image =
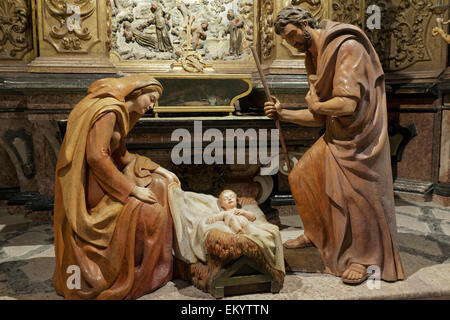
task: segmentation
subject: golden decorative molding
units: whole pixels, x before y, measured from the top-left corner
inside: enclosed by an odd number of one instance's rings
[[[262,3],[260,19],[261,29],[261,41],[260,41],[262,57],[267,60],[272,54],[275,44],[274,40],[275,36],[274,23],[274,4],[273,0],[263,0]]]
[[[292,5],[299,5],[303,7],[313,14],[314,17],[319,21],[325,18],[326,18],[326,8],[324,4],[328,1],[314,0],[293,0],[291,1]]]
[[[105,44],[106,44],[106,51],[109,53],[111,49],[112,41],[112,6],[111,1],[106,1],[106,14],[105,18],[106,20],[106,24],[107,36]]]
[[[435,50],[437,48],[430,48],[428,44],[429,32],[427,32],[432,16],[431,8],[433,5],[433,0],[397,0],[393,1],[381,0],[372,0],[367,3],[368,6],[372,4],[377,5],[381,10],[381,29],[366,30],[367,35],[371,40],[379,56],[385,71],[399,71],[410,67],[419,62],[431,61],[430,49]]]
[[[28,72],[60,72],[77,73],[81,72],[92,73],[115,72],[115,68],[109,58],[109,52],[111,41],[111,6],[110,1],[82,0],[36,0],[37,6],[37,23],[40,56],[28,65]]]
[[[207,65],[203,60],[199,53],[198,53],[193,50],[189,50],[191,51],[184,51],[180,59],[180,62],[182,66],[185,71],[195,73],[204,71]]]
[[[431,9],[433,14],[436,15],[436,21],[438,26],[433,28],[432,33],[433,37],[440,35],[443,40],[449,44],[450,44],[450,35],[446,32],[445,32],[443,28],[449,24],[450,20],[443,22],[442,21],[442,16],[445,14],[449,7],[449,5],[442,5],[438,4],[438,5],[432,7]]]
[[[443,40],[448,44],[450,44],[450,35],[446,33],[443,29],[438,27],[434,27],[432,31],[432,35],[435,36],[440,35]],[[449,19],[446,24],[448,24],[450,21]]]
[[[221,60],[209,60],[193,45],[200,57],[182,50],[184,41],[173,48],[183,53],[168,60],[160,60],[149,57],[138,57],[126,60],[116,49],[109,50],[117,44],[117,37],[123,37],[123,24],[130,19],[127,14],[137,8],[130,6],[126,12],[127,1],[65,0],[0,0],[0,71],[18,70],[36,72],[114,72],[118,69],[124,72],[140,72],[169,73],[179,71],[183,73],[251,73],[255,71],[253,58],[232,59],[228,56]],[[245,18],[247,31],[254,36],[253,41],[246,39],[247,45],[251,43],[258,44],[265,72],[276,74],[304,73],[304,55],[298,52],[275,34],[273,23],[276,15],[281,9],[289,5],[299,5],[309,10],[318,20],[329,19],[353,24],[363,28],[377,50],[385,71],[399,76],[432,78],[446,67],[447,44],[450,40],[445,22],[448,18],[448,0],[260,0],[232,0],[237,3],[236,14]],[[377,5],[381,11],[381,29],[369,30],[365,25],[370,14],[365,11],[371,5]],[[198,36],[202,18],[196,16],[197,20],[193,26],[190,41],[194,43]],[[79,21],[76,12],[68,10],[71,5],[79,6]],[[226,29],[228,24],[224,10],[221,24]],[[437,8],[446,8],[437,21]],[[185,25],[180,23],[180,33],[186,33]],[[26,67],[39,50],[40,56]],[[147,34],[154,36],[153,29],[148,29]],[[444,41],[438,41],[432,36],[440,36]],[[227,50],[228,40],[223,45],[223,50]],[[136,11],[136,15],[146,15]],[[214,41],[214,37],[205,40]],[[144,5],[146,0],[139,0]]]
[[[76,51],[87,52],[89,48],[86,48],[85,42],[86,43],[93,38],[89,27],[85,26],[83,28],[83,22],[93,14],[96,8],[94,0],[73,0],[69,1],[55,0],[45,0],[45,7],[48,13],[54,18],[53,22],[48,25],[50,29],[49,33],[50,37],[46,40],[52,44],[58,52],[69,52]]]
[[[165,96],[158,101],[153,110],[155,118],[165,113],[203,113],[207,112],[222,113],[227,113],[231,116],[235,109],[235,104],[237,100],[246,96],[251,93],[253,87],[250,74],[245,74],[192,73],[180,74],[174,73],[170,74],[164,73],[157,73],[153,76],[162,83],[164,87],[172,87],[171,92],[166,92]]]
[[[195,19],[194,15],[189,17],[186,22],[186,27],[185,25],[187,35],[186,42],[184,43],[182,52],[180,54],[179,63],[185,71],[192,73],[199,73],[205,71],[205,69],[211,70],[212,65],[209,65],[203,60],[201,55],[193,49],[192,44],[192,24]],[[179,67],[179,64],[173,64],[172,67],[173,68]]]
[[[29,1],[25,0],[2,0],[0,3],[0,60],[15,60],[20,61],[24,60],[25,56],[33,50],[32,26],[31,15],[32,9]]]
[[[332,20],[352,24],[361,27],[363,26],[364,13],[361,15],[361,8],[365,8],[364,1],[358,0],[332,0]]]

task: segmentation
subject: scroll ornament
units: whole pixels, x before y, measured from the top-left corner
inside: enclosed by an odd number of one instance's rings
[[[95,10],[95,1],[91,0],[73,0],[69,2],[60,0],[45,0],[46,7],[51,16],[58,20],[59,25],[54,25],[51,27],[50,36],[57,40],[61,40],[62,47],[66,50],[71,50],[76,51],[82,49],[82,41],[89,41],[92,37],[91,32],[88,27],[82,27],[82,22],[93,14]]]
[[[26,53],[32,49],[31,38],[27,37],[27,32],[30,26],[29,19],[30,10],[27,6],[26,1],[22,0],[4,0],[0,2],[0,59],[21,59]]]

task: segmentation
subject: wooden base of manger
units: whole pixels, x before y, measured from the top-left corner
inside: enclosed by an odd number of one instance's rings
[[[261,251],[255,243],[242,235],[226,233],[218,230],[211,230],[206,238],[205,243],[208,254],[208,260],[206,264],[199,262],[193,264],[189,264],[175,257],[175,277],[191,283],[196,287],[201,290],[209,293],[216,298],[221,298],[227,296],[260,292],[267,292],[278,293],[283,286],[285,274],[269,266],[265,261]]]

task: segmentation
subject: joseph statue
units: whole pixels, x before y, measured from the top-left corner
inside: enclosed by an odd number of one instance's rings
[[[275,21],[275,32],[299,51],[306,54],[305,63],[310,89],[306,97],[308,109],[298,110],[285,110],[275,97],[265,104],[266,116],[304,126],[326,126],[325,134],[307,151],[289,174],[289,182],[292,194],[304,225],[304,234],[283,244],[287,248],[302,248],[314,245],[319,250],[327,272],[341,277],[343,282],[349,284],[359,284],[367,279],[367,267],[372,266],[379,267],[381,279],[389,282],[405,278],[398,248],[389,142],[384,74],[378,57],[369,39],[360,29],[352,25],[325,20],[318,24],[310,12],[300,7],[290,6],[280,12]]]

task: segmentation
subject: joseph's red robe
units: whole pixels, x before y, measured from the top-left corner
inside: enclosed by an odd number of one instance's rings
[[[382,280],[393,281],[404,278],[404,273],[398,249],[389,142],[384,74],[378,57],[370,41],[360,29],[352,25],[328,21],[324,21],[319,41],[317,66],[308,52],[306,60],[308,75],[314,74],[318,77],[315,86],[320,101],[326,101],[335,97],[349,97],[359,101],[353,115],[338,117],[328,116],[326,120],[326,132],[304,155],[290,173],[289,178],[292,193],[304,225],[305,234],[319,250],[328,272],[340,276],[353,263],[358,263],[366,266],[375,265],[380,267]]]

